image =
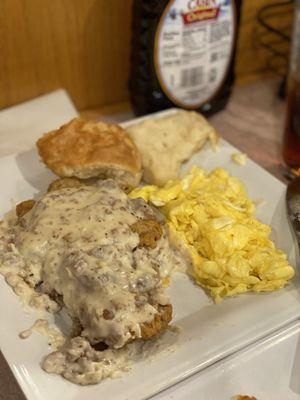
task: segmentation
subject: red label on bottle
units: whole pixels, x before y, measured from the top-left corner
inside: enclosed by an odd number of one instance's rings
[[[217,20],[220,10],[219,6],[215,8],[212,8],[200,9],[186,13],[183,13],[182,16],[184,24],[185,25],[187,25],[203,21],[213,20]]]

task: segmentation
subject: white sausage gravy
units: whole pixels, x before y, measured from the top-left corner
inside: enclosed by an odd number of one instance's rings
[[[75,383],[84,384],[96,383],[108,376],[114,376],[118,370],[126,370],[127,361],[125,355],[129,353],[126,344],[142,337],[141,324],[150,323],[158,312],[159,307],[170,303],[163,290],[163,281],[175,267],[183,268],[184,260],[170,245],[165,230],[154,248],[139,246],[140,240],[138,233],[132,231],[131,226],[141,220],[156,219],[152,210],[142,199],[130,200],[113,180],[99,181],[98,187],[90,186],[62,189],[48,193],[35,203],[34,207],[22,217],[17,220],[0,223],[0,272],[25,304],[52,312],[58,312],[61,304],[79,328],[77,336],[69,340],[57,351],[47,356],[43,363],[43,368],[48,372],[58,373]],[[103,351],[96,351],[92,346],[100,341],[110,347]]]

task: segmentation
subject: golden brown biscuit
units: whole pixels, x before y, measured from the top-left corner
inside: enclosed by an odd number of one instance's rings
[[[86,179],[95,177],[100,178],[110,178],[114,179],[122,186],[137,186],[141,178],[141,163],[140,156],[135,146],[131,140],[120,126],[111,124],[91,122],[77,117],[57,130],[47,133],[37,141],[37,145],[40,156],[46,165],[57,175],[63,177],[76,177],[82,179]]]

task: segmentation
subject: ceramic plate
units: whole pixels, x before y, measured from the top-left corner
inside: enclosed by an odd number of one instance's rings
[[[156,396],[154,400],[175,400],[198,399],[212,400],[221,399],[231,399],[238,394],[253,396],[258,399],[287,400],[300,400],[300,322],[296,321],[265,338],[230,356],[166,390]]]
[[[58,376],[45,373],[40,367],[40,361],[49,351],[45,338],[35,333],[26,340],[21,340],[17,335],[34,322],[38,314],[34,311],[25,313],[17,297],[0,277],[0,347],[27,398],[31,400],[50,400],[62,398],[68,400],[90,399],[139,400],[149,397],[242,348],[300,317],[300,302],[299,281],[298,274],[291,284],[281,291],[268,294],[245,294],[238,297],[225,300],[218,305],[213,304],[200,287],[194,285],[185,275],[176,274],[169,289],[174,307],[173,323],[181,327],[183,331],[177,336],[166,334],[160,341],[160,347],[150,359],[137,361],[134,365],[132,372],[114,380],[107,380],[97,385],[82,387],[74,385]],[[231,163],[231,154],[238,151],[225,141],[221,141],[220,150],[215,153],[207,146],[201,153],[197,154],[184,166],[183,170],[188,170],[193,164],[209,169],[220,167],[226,168],[230,173],[243,181],[252,200],[265,200],[258,208],[257,213],[260,220],[271,225],[273,229],[272,235],[278,247],[286,252],[292,265],[296,266],[296,246],[288,225],[285,207],[285,185],[250,160],[242,167]],[[24,153],[0,159],[0,211],[2,215],[10,209],[13,202],[19,202],[45,191],[53,176],[38,160],[37,152],[33,149]],[[155,114],[156,118],[175,111],[171,110],[166,112]],[[55,324],[60,322],[49,319]]]

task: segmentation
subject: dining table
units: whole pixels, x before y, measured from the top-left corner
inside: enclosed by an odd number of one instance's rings
[[[299,320],[255,344],[241,350],[220,361],[152,398],[156,400],[179,400],[183,399],[228,400],[239,394],[263,400],[283,399],[288,400],[300,399],[300,360],[300,336]],[[209,120],[221,137],[225,139],[284,183],[288,183],[288,175],[282,159],[281,148],[285,109],[284,101],[280,98],[279,93],[280,81],[274,77],[266,80],[253,82],[242,86],[235,86],[229,101],[225,109],[210,117]],[[129,102],[80,111],[83,117],[97,120],[101,119],[110,122],[120,122],[131,119],[133,115]],[[6,361],[0,352],[0,400],[25,400],[24,395]],[[279,393],[285,393],[285,397],[281,397]]]

